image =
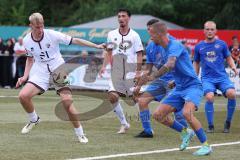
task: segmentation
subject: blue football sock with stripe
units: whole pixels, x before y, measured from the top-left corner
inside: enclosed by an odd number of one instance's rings
[[[233,115],[235,111],[236,105],[236,99],[228,99],[227,110],[227,117],[226,121],[231,122],[232,120]]]
[[[148,108],[147,110],[141,111],[140,112],[140,116],[141,122],[145,132],[151,134],[152,132],[152,130],[150,120],[150,112]]]
[[[207,137],[205,131],[204,132],[203,128],[198,129],[200,130],[195,131],[195,133],[201,143],[205,143],[207,141]]]
[[[180,112],[176,112],[174,113],[175,117],[175,120],[179,122],[181,124],[186,128],[188,128],[188,124],[182,113],[182,111],[178,111]]]
[[[209,101],[206,101],[205,106],[205,114],[207,118],[208,124],[209,126],[213,126],[214,124],[213,120],[214,118],[214,111],[213,102]]]
[[[178,132],[182,132],[182,131],[185,127],[181,124],[175,120],[174,120],[173,124],[169,127],[177,131]]]

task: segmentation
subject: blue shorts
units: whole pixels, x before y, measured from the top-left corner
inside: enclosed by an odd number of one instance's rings
[[[163,101],[162,104],[166,104],[171,106],[172,107],[176,109],[176,112],[181,111],[184,106],[185,102],[191,102],[195,104],[196,110],[197,110],[200,105],[201,100],[203,96],[203,92],[202,85],[194,85],[184,89],[180,89],[174,88]]]
[[[153,96],[155,101],[161,101],[167,94],[170,90],[168,87],[168,82],[158,79],[156,80],[155,80],[148,85],[144,92],[147,92]]]
[[[202,81],[204,94],[205,95],[210,92],[216,92],[216,89],[219,89],[225,96],[226,91],[229,89],[235,89],[234,84],[229,80],[231,79],[227,78],[219,82],[211,82],[208,80],[203,79]]]

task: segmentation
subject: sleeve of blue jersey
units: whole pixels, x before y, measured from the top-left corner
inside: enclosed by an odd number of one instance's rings
[[[169,57],[178,57],[183,53],[184,47],[181,43],[175,40],[173,40],[170,45],[168,51]]]
[[[194,49],[194,56],[193,60],[197,62],[201,61],[200,60],[199,48],[199,44],[197,44]]]
[[[153,46],[151,41],[147,46],[146,49],[146,63],[149,64],[153,63],[151,56],[151,52],[150,54],[151,50],[153,50],[152,47]]]

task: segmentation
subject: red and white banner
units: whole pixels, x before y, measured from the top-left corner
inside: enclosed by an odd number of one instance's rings
[[[169,33],[173,36],[177,38],[179,40],[184,40],[186,41],[188,46],[193,50],[196,44],[202,40],[206,39],[205,38],[204,35],[203,30],[198,30],[186,29],[184,30],[169,30]],[[240,30],[218,30],[217,33],[217,37],[222,40],[226,42],[228,46],[231,45],[232,41],[231,41],[233,36],[238,36],[240,39]]]

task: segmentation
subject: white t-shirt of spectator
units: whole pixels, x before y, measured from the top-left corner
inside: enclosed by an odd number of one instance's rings
[[[65,62],[64,61],[60,52],[59,44],[61,44],[70,45],[72,41],[72,37],[57,31],[52,30],[48,29],[44,29],[44,33],[42,39],[38,41],[35,41],[31,33],[29,33],[25,36],[23,40],[23,44],[27,52],[26,55],[30,57],[33,57],[35,62],[33,63],[36,63],[44,68],[45,68],[47,64],[49,72],[50,71],[52,71]]]
[[[108,49],[112,49],[112,54],[113,56],[117,54],[123,54],[127,56],[127,62],[130,63],[137,63],[137,52],[142,51],[143,51],[143,46],[139,35],[138,34],[138,33],[131,29],[130,28],[128,32],[126,35],[122,35],[119,30],[120,29],[116,29],[112,31],[111,30],[108,34],[107,41],[108,44],[107,47]]]
[[[22,44],[21,46],[19,42],[17,42],[16,44],[15,42],[14,49],[15,54],[17,50],[18,51],[25,52],[25,48]]]

